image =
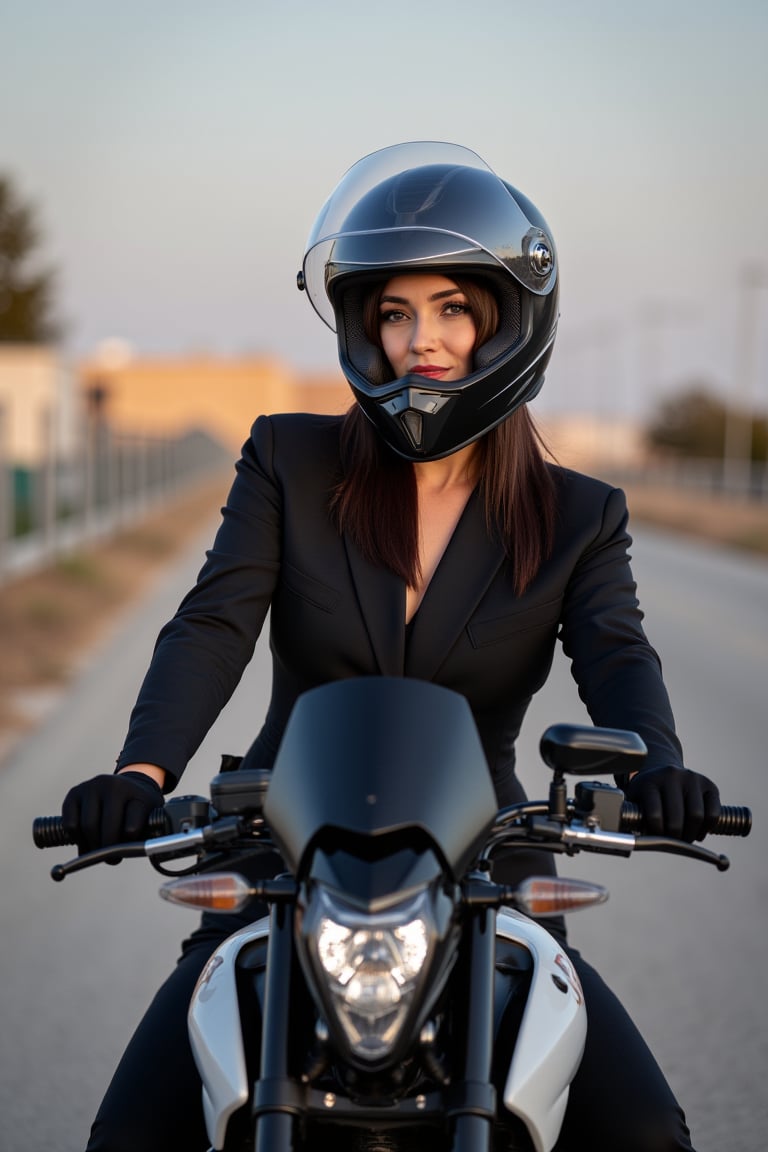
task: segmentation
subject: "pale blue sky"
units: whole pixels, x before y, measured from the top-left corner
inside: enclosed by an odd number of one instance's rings
[[[466,144],[537,203],[555,232],[562,268],[561,333],[541,405],[639,407],[641,357],[650,362],[656,393],[689,375],[707,375],[722,389],[731,384],[736,362],[740,270],[746,263],[768,265],[768,4],[763,0],[647,0],[642,4],[603,0],[470,0],[417,0],[391,5],[349,0],[0,0],[0,169],[10,171],[42,212],[51,259],[60,266],[63,309],[70,324],[67,348],[74,354],[89,353],[106,337],[124,337],[141,353],[271,351],[302,368],[335,364],[335,341],[294,286],[313,215],[345,169],[367,151],[406,139],[444,139]],[[766,404],[768,286],[758,298],[762,329],[753,392]]]

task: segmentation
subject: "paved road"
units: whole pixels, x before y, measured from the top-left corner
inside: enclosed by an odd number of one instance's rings
[[[571,919],[572,938],[606,975],[640,1024],[690,1115],[699,1152],[758,1152],[768,1130],[765,1079],[768,1068],[768,1002],[761,983],[767,941],[765,843],[766,805],[759,787],[765,761],[768,667],[768,566],[644,532],[638,534],[636,570],[643,596],[649,634],[661,653],[690,763],[719,778],[726,801],[751,805],[757,828],[749,840],[717,841],[734,862],[729,873],[669,856],[574,862],[567,871],[594,877],[612,888],[610,902]],[[69,783],[112,764],[158,626],[169,616],[197,569],[202,542],[154,588],[144,605],[119,620],[110,639],[38,731],[19,746],[0,772],[0,1022],[0,1152],[26,1147],[78,1152],[114,1064],[144,1005],[175,957],[177,941],[194,922],[194,915],[158,900],[156,875],[140,860],[71,878],[59,887],[48,879],[48,867],[63,854],[35,850],[29,832],[33,816],[56,810]],[[235,698],[190,767],[184,788],[204,792],[222,751],[242,751],[264,706],[268,677],[265,645],[261,645]],[[530,793],[543,794],[547,777],[537,762],[536,745],[543,727],[556,720],[581,720],[584,714],[563,663],[533,706],[521,740],[522,772]]]
[[[634,567],[646,616],[646,630],[661,656],[688,764],[717,779],[724,801],[752,807],[755,828],[749,839],[713,839],[709,845],[729,855],[733,866],[725,874],[703,864],[666,855],[640,856],[629,860],[595,857],[572,863],[568,872],[604,882],[612,891],[609,903],[570,918],[570,937],[605,975],[639,1024],[687,1111],[698,1152],[763,1152],[768,1130],[768,1002],[761,996],[759,971],[768,947],[768,876],[765,833],[768,808],[762,788],[766,786],[768,713],[768,564],[695,544],[676,545],[671,537],[637,531]],[[522,739],[521,756],[534,766],[539,733],[554,718],[578,721],[584,715],[563,660],[532,706]],[[522,772],[529,792],[540,791],[541,771],[533,767]]]

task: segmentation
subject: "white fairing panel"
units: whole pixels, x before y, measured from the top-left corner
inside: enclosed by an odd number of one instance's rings
[[[533,959],[532,983],[507,1077],[503,1097],[504,1106],[525,1123],[537,1152],[550,1152],[558,1138],[567,1102],[570,1085],[582,1057],[587,1029],[587,1018],[582,989],[574,968],[561,946],[542,926],[506,907],[497,916],[497,933],[507,939],[518,942],[528,949]]]
[[[230,936],[212,955],[201,974],[192,997],[188,1014],[188,1029],[194,1058],[203,1083],[203,1104],[207,1133],[213,1149],[223,1149],[227,1125],[232,1114],[248,1100],[250,1090],[247,1076],[235,976],[235,959],[243,946],[268,934],[270,919],[264,918]]]

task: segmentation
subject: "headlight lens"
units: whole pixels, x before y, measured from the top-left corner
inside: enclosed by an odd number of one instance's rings
[[[435,927],[427,891],[385,912],[367,916],[336,901],[323,888],[316,888],[304,921],[304,935],[316,972],[330,998],[330,1005],[352,1050],[367,1061],[379,1060],[390,1053],[408,1016],[421,975],[434,949]]]

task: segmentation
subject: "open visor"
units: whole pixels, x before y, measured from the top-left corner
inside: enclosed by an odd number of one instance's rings
[[[309,236],[303,266],[304,286],[315,309],[332,331],[336,328],[332,296],[334,279],[348,273],[404,268],[432,263],[437,268],[473,262],[481,252],[537,296],[549,294],[556,280],[554,245],[550,237],[528,217],[507,185],[472,151],[459,145],[435,142],[411,142],[386,148],[366,156],[348,170],[321,210]]]

